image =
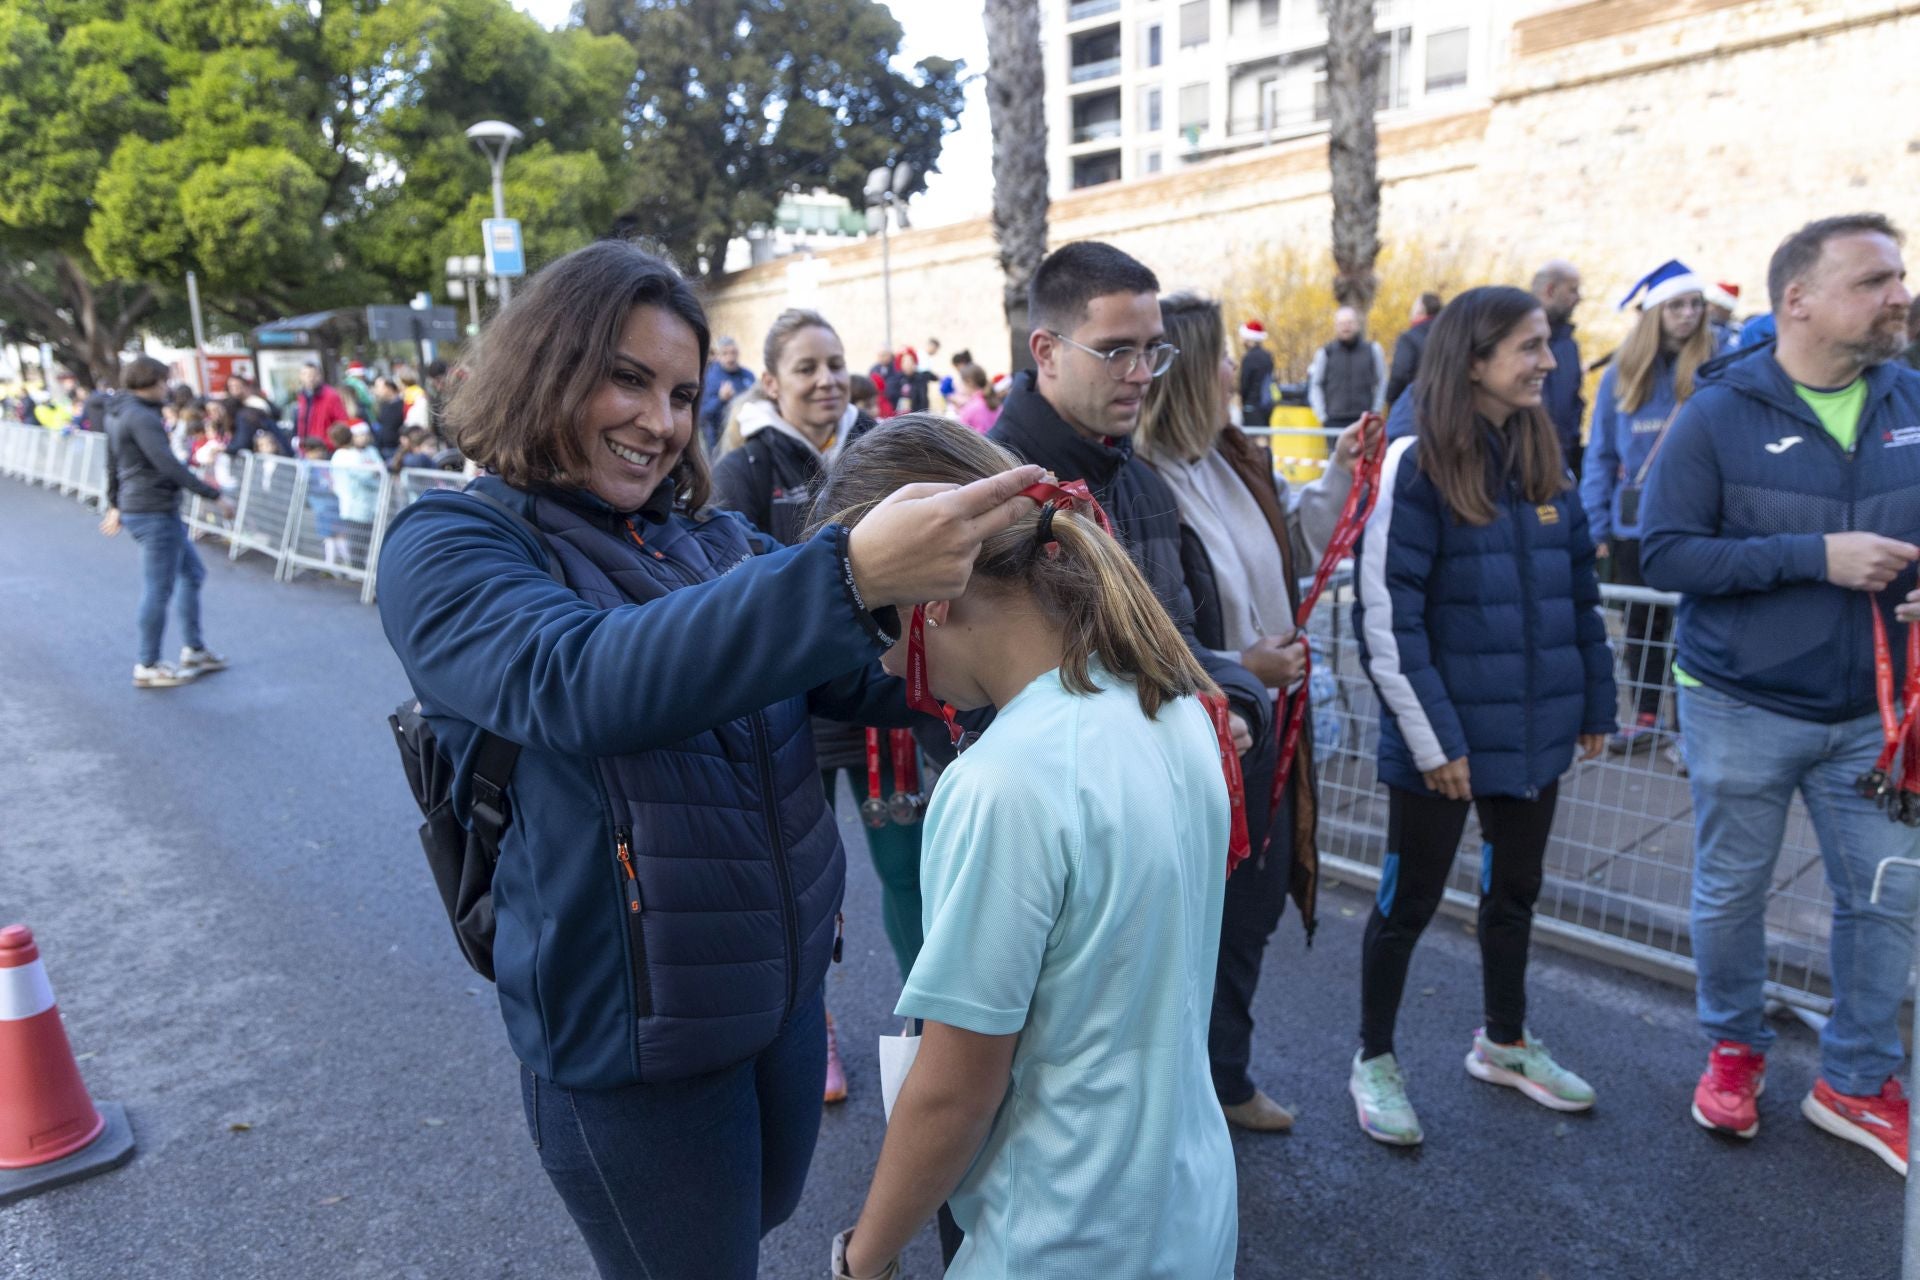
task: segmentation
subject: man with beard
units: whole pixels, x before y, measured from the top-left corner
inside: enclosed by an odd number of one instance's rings
[[[1584,371],[1571,317],[1581,300],[1581,278],[1578,269],[1568,261],[1556,259],[1544,264],[1533,278],[1530,289],[1541,302],[1550,326],[1549,348],[1557,361],[1543,388],[1543,404],[1556,429],[1566,463],[1576,482],[1580,479],[1583,448],[1581,433],[1585,407],[1582,391]]]
[[[1813,1125],[1866,1148],[1905,1175],[1909,1110],[1899,1081],[1903,1052],[1898,1020],[1908,981],[1920,877],[1891,874],[1878,904],[1869,895],[1882,859],[1920,856],[1920,831],[1895,820],[1908,793],[1870,799],[1858,790],[1876,770],[1884,736],[1876,699],[1875,609],[1891,627],[1902,596],[1913,589],[1920,545],[1920,375],[1898,363],[1909,305],[1898,232],[1883,214],[1857,214],[1814,221],[1787,238],[1771,258],[1768,285],[1779,338],[1705,366],[1696,392],[1673,420],[1644,499],[1643,570],[1648,585],[1682,593],[1675,675],[1697,829],[1691,917],[1699,1021],[1712,1045],[1691,1112],[1703,1127],[1751,1139],[1773,1031],[1764,1017],[1767,897],[1794,791],[1805,794],[1835,905],[1831,931],[1833,1013],[1821,1033],[1821,1069],[1800,1110]],[[1888,645],[1893,689],[1903,688],[1905,645]]]

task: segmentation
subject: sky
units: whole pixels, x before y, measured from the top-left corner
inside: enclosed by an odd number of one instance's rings
[[[946,136],[939,171],[929,177],[927,191],[907,206],[915,227],[939,226],[988,213],[991,203],[991,138],[982,78],[970,82],[958,128]],[[975,10],[973,22],[954,22],[953,0],[889,0],[887,5],[903,28],[904,37],[898,65],[908,69],[922,57],[939,56],[966,61],[968,73],[985,72],[986,42],[980,0],[962,0]],[[514,0],[518,7],[549,27],[565,23],[572,8],[572,0]]]

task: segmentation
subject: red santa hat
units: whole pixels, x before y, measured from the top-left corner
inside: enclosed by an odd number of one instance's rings
[[[1261,342],[1266,340],[1268,335],[1264,325],[1258,318],[1246,320],[1239,331],[1239,336],[1243,341],[1252,342]]]

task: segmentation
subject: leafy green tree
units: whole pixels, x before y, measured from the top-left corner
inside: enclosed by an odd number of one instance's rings
[[[267,0],[0,0],[0,215],[0,316],[12,338],[52,343],[63,362],[84,376],[116,377],[119,351],[149,325],[177,333],[184,273],[198,272],[208,311],[243,328],[295,312],[392,300],[438,285],[445,255],[477,250],[490,174],[464,135],[465,126],[491,115],[515,121],[530,140],[509,162],[508,195],[536,259],[572,248],[612,225],[633,55],[624,41],[575,31],[548,33],[504,0],[325,0],[310,6]]]
[[[623,117],[630,137],[623,164],[623,202],[619,230],[657,240],[690,269],[719,273],[730,240],[772,219],[783,193],[821,187],[859,203],[868,171],[890,162],[909,162],[919,175],[909,194],[924,189],[924,175],[936,166],[945,132],[956,122],[962,104],[961,63],[924,58],[909,75],[891,66],[900,46],[902,30],[885,6],[870,0],[581,0],[580,15],[589,32],[624,37],[638,61],[638,74]]]

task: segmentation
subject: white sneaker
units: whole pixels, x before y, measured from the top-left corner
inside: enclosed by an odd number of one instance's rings
[[[179,669],[182,674],[189,677],[220,671],[226,668],[227,663],[224,658],[205,648],[184,647],[181,652],[179,663]]]
[[[146,665],[136,664],[133,673],[133,687],[153,689],[175,687],[189,682],[196,677],[197,672],[183,672],[163,664]]]

